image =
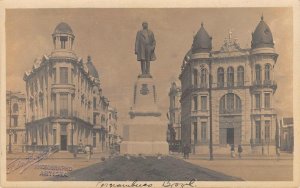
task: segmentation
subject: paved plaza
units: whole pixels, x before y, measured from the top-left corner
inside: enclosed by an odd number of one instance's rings
[[[213,161],[208,160],[208,155],[191,155],[190,158],[184,161],[203,169],[207,169],[231,177],[235,177],[247,181],[291,181],[293,174],[293,161],[292,154],[283,153],[278,161],[275,156],[245,156],[241,159],[233,159],[226,155],[215,155]],[[114,159],[109,159],[109,155],[106,153],[97,152],[93,154],[91,159],[87,161],[86,155],[82,153],[77,155],[76,160],[70,152],[59,152],[52,155],[47,159],[42,160],[36,164],[61,165],[72,167],[73,171],[81,170],[85,168],[85,173],[87,177],[92,173],[87,170],[90,169],[92,170],[102,162],[103,157],[105,157],[105,162],[109,162]],[[50,176],[40,176],[41,170],[35,168],[34,164],[21,174],[17,170],[11,173],[7,174],[7,181],[34,181],[49,180]],[[28,154],[22,153],[16,154],[8,154],[7,159],[7,164],[17,158],[23,158]],[[184,162],[181,154],[172,154],[170,157]],[[172,171],[169,166],[167,170]],[[160,163],[164,163],[161,160]],[[163,167],[163,164],[159,165]],[[176,168],[176,163],[174,169]]]

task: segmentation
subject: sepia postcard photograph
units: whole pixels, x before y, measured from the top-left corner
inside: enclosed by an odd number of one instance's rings
[[[160,1],[69,1],[61,2],[52,0],[44,1],[19,1],[0,1],[1,13],[1,128],[1,187],[99,187],[103,188],[126,187],[148,188],[153,187],[181,188],[204,187],[299,187],[299,130],[297,126],[299,110],[299,42],[299,15],[300,1],[273,1],[267,0],[260,2],[236,1],[218,2],[200,1],[196,2]]]

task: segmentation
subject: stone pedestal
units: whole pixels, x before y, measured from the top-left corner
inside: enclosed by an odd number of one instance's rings
[[[163,122],[161,119],[161,114],[159,111],[157,106],[156,89],[153,79],[150,77],[144,76],[146,77],[139,77],[135,84],[134,91],[134,98],[133,105],[129,113],[131,119],[123,125],[123,141],[121,144],[120,149],[122,154],[142,154],[149,155],[164,154],[168,154],[169,147],[166,141],[167,127],[167,122]]]

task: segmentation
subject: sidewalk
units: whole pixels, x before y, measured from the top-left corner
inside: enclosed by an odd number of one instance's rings
[[[79,153],[75,159],[73,155],[73,154],[67,151],[60,151],[53,154],[46,159],[41,160],[40,162],[36,163],[37,164],[55,165],[72,167],[73,171],[79,169],[84,168],[88,166],[103,162],[101,158],[103,158],[108,159],[109,155],[108,153],[97,152],[92,155],[90,160],[87,159],[87,154]],[[45,180],[49,178],[48,176],[40,176],[41,169],[36,169],[34,164],[21,174],[19,173],[20,169],[16,170],[11,173],[7,174],[7,179],[10,181],[30,181]],[[12,154],[8,154],[7,157],[7,164],[8,164],[13,160],[18,158],[23,159],[31,153],[14,153]],[[39,152],[35,152],[36,155]]]
[[[231,158],[230,154],[213,154],[213,158],[216,160],[277,160],[277,157],[276,155],[267,155],[251,154],[247,154],[243,155],[242,153],[242,157],[243,158],[239,159],[237,154],[235,158]],[[209,154],[190,154],[189,159],[190,160],[209,160]],[[293,154],[291,153],[281,153],[279,158],[278,160],[293,160]],[[169,155],[176,157],[177,158],[183,158],[183,154],[181,153],[173,153]]]

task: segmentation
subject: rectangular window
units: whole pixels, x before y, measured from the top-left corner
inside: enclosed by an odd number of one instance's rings
[[[95,110],[97,107],[97,101],[95,96],[93,99],[93,109]]]
[[[255,123],[256,131],[256,138],[257,142],[260,142],[261,138],[261,125],[260,121],[256,121]]]
[[[257,109],[261,108],[261,104],[260,99],[261,101],[260,96],[260,94],[255,94],[255,108]]]
[[[18,143],[17,142],[17,134],[15,132],[14,137],[14,144]]]
[[[207,96],[201,96],[201,109],[202,111],[206,111],[207,109]]]
[[[18,125],[18,117],[13,117],[13,122],[14,122],[13,124],[16,128]]]
[[[71,82],[73,85],[74,81],[74,75],[75,77],[74,69],[71,69]]]
[[[53,144],[56,144],[56,136],[57,132],[56,129],[53,129]]]
[[[198,140],[198,133],[197,126],[197,122],[194,122],[194,133],[193,131],[194,137],[194,144],[197,144]]]
[[[53,68],[53,83],[56,83],[56,68]]]
[[[60,83],[63,84],[67,84],[68,82],[68,68],[66,67],[60,67]]]
[[[56,98],[56,94],[53,94],[53,107],[54,109],[53,110],[54,114],[52,115],[56,115],[57,113],[57,109]]]
[[[264,104],[265,102],[264,106],[265,104],[265,108],[270,108],[271,107],[270,102],[270,93],[265,93],[265,99]]]
[[[197,96],[193,96],[194,109],[195,111],[198,110],[198,97]]]
[[[201,140],[204,144],[206,141],[206,133],[207,135],[206,130],[206,126],[207,128],[206,122],[201,122]]]
[[[95,112],[93,115],[93,124],[96,125],[97,121],[97,114]]]
[[[68,94],[60,94],[60,115],[63,116],[68,116]]]
[[[265,122],[265,140],[268,141],[270,140],[270,121],[268,120],[266,121]]]

